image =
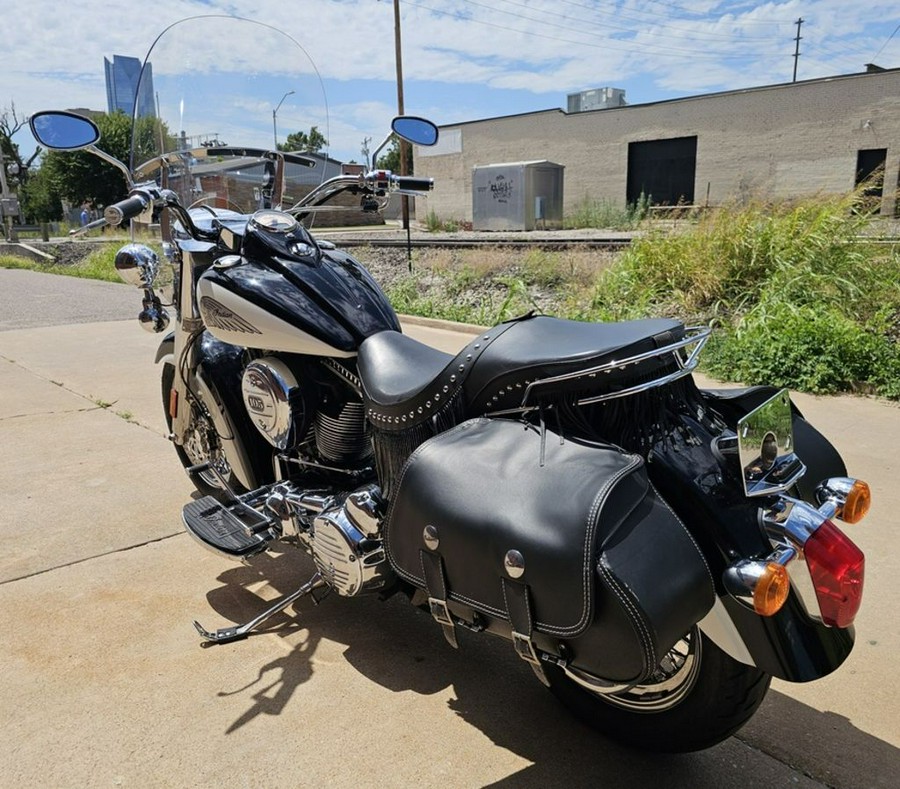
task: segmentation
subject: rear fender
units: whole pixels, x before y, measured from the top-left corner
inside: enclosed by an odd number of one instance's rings
[[[763,618],[726,593],[721,575],[736,557],[760,557],[770,554],[772,547],[759,523],[759,503],[744,497],[737,473],[731,473],[709,448],[715,435],[705,426],[685,416],[683,431],[697,440],[689,443],[677,435],[653,451],[649,467],[654,484],[690,529],[705,553],[717,584],[717,602],[699,625],[706,635],[733,658],[787,681],[806,682],[825,676],[839,667],[851,652],[855,635],[852,627],[844,629],[828,627],[810,617],[795,589],[777,615]],[[811,497],[815,485],[825,477],[846,475],[844,463],[832,445],[795,410],[793,422],[796,452],[809,468],[799,492],[802,498]],[[705,400],[729,425],[776,393],[769,386],[724,392],[702,392]]]

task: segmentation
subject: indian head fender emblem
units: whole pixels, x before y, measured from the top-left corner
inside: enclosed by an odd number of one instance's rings
[[[246,320],[235,313],[231,310],[214,299],[205,296],[200,299],[200,310],[207,326],[229,332],[255,334],[262,334],[259,330]]]

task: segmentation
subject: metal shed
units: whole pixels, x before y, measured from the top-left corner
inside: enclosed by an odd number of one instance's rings
[[[564,166],[545,160],[538,160],[477,166],[473,167],[473,229],[494,231],[529,230],[546,227],[557,227],[561,225],[563,216],[563,192]]]

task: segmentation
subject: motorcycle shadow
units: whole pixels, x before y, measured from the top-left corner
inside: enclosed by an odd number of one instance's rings
[[[765,726],[748,725],[740,735],[704,752],[681,755],[650,754],[622,747],[574,719],[537,680],[506,640],[459,631],[459,650],[452,650],[429,615],[411,607],[402,594],[383,602],[374,597],[345,598],[332,594],[318,606],[307,597],[269,621],[260,632],[288,638],[305,629],[309,635],[291,650],[265,665],[245,686],[219,695],[239,695],[252,690],[252,705],[227,730],[232,734],[260,715],[279,715],[300,687],[314,676],[313,659],[323,639],[346,647],[341,656],[365,678],[391,691],[431,695],[452,688],[448,708],[499,746],[531,762],[527,768],[489,786],[543,789],[548,786],[595,787],[601,775],[603,785],[612,788],[645,785],[672,787],[773,786],[773,776],[783,775],[788,763],[810,776],[822,775],[822,765],[835,766],[835,754],[868,754],[873,761],[869,776],[894,774],[885,767],[897,763],[897,749],[856,729],[844,718],[810,708],[773,691],[757,715],[762,723],[788,706],[790,720],[804,720],[804,743],[781,741],[777,746]],[[249,566],[237,565],[218,576],[222,585],[206,595],[217,614],[236,623],[249,619],[266,606],[248,587],[266,581],[279,595],[290,593],[315,570],[310,559],[296,550],[278,554],[270,552],[254,558]],[[848,774],[848,782],[828,780],[831,787],[858,786]],[[855,760],[853,775],[867,768]],[[828,730],[827,745],[815,734]],[[828,770],[829,779],[843,772]],[[887,787],[876,780],[866,785]]]

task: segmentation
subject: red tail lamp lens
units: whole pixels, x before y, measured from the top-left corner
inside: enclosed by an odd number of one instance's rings
[[[806,542],[804,551],[815,589],[823,621],[830,626],[844,628],[852,624],[861,603],[864,573],[864,553],[829,520],[825,520]]]

